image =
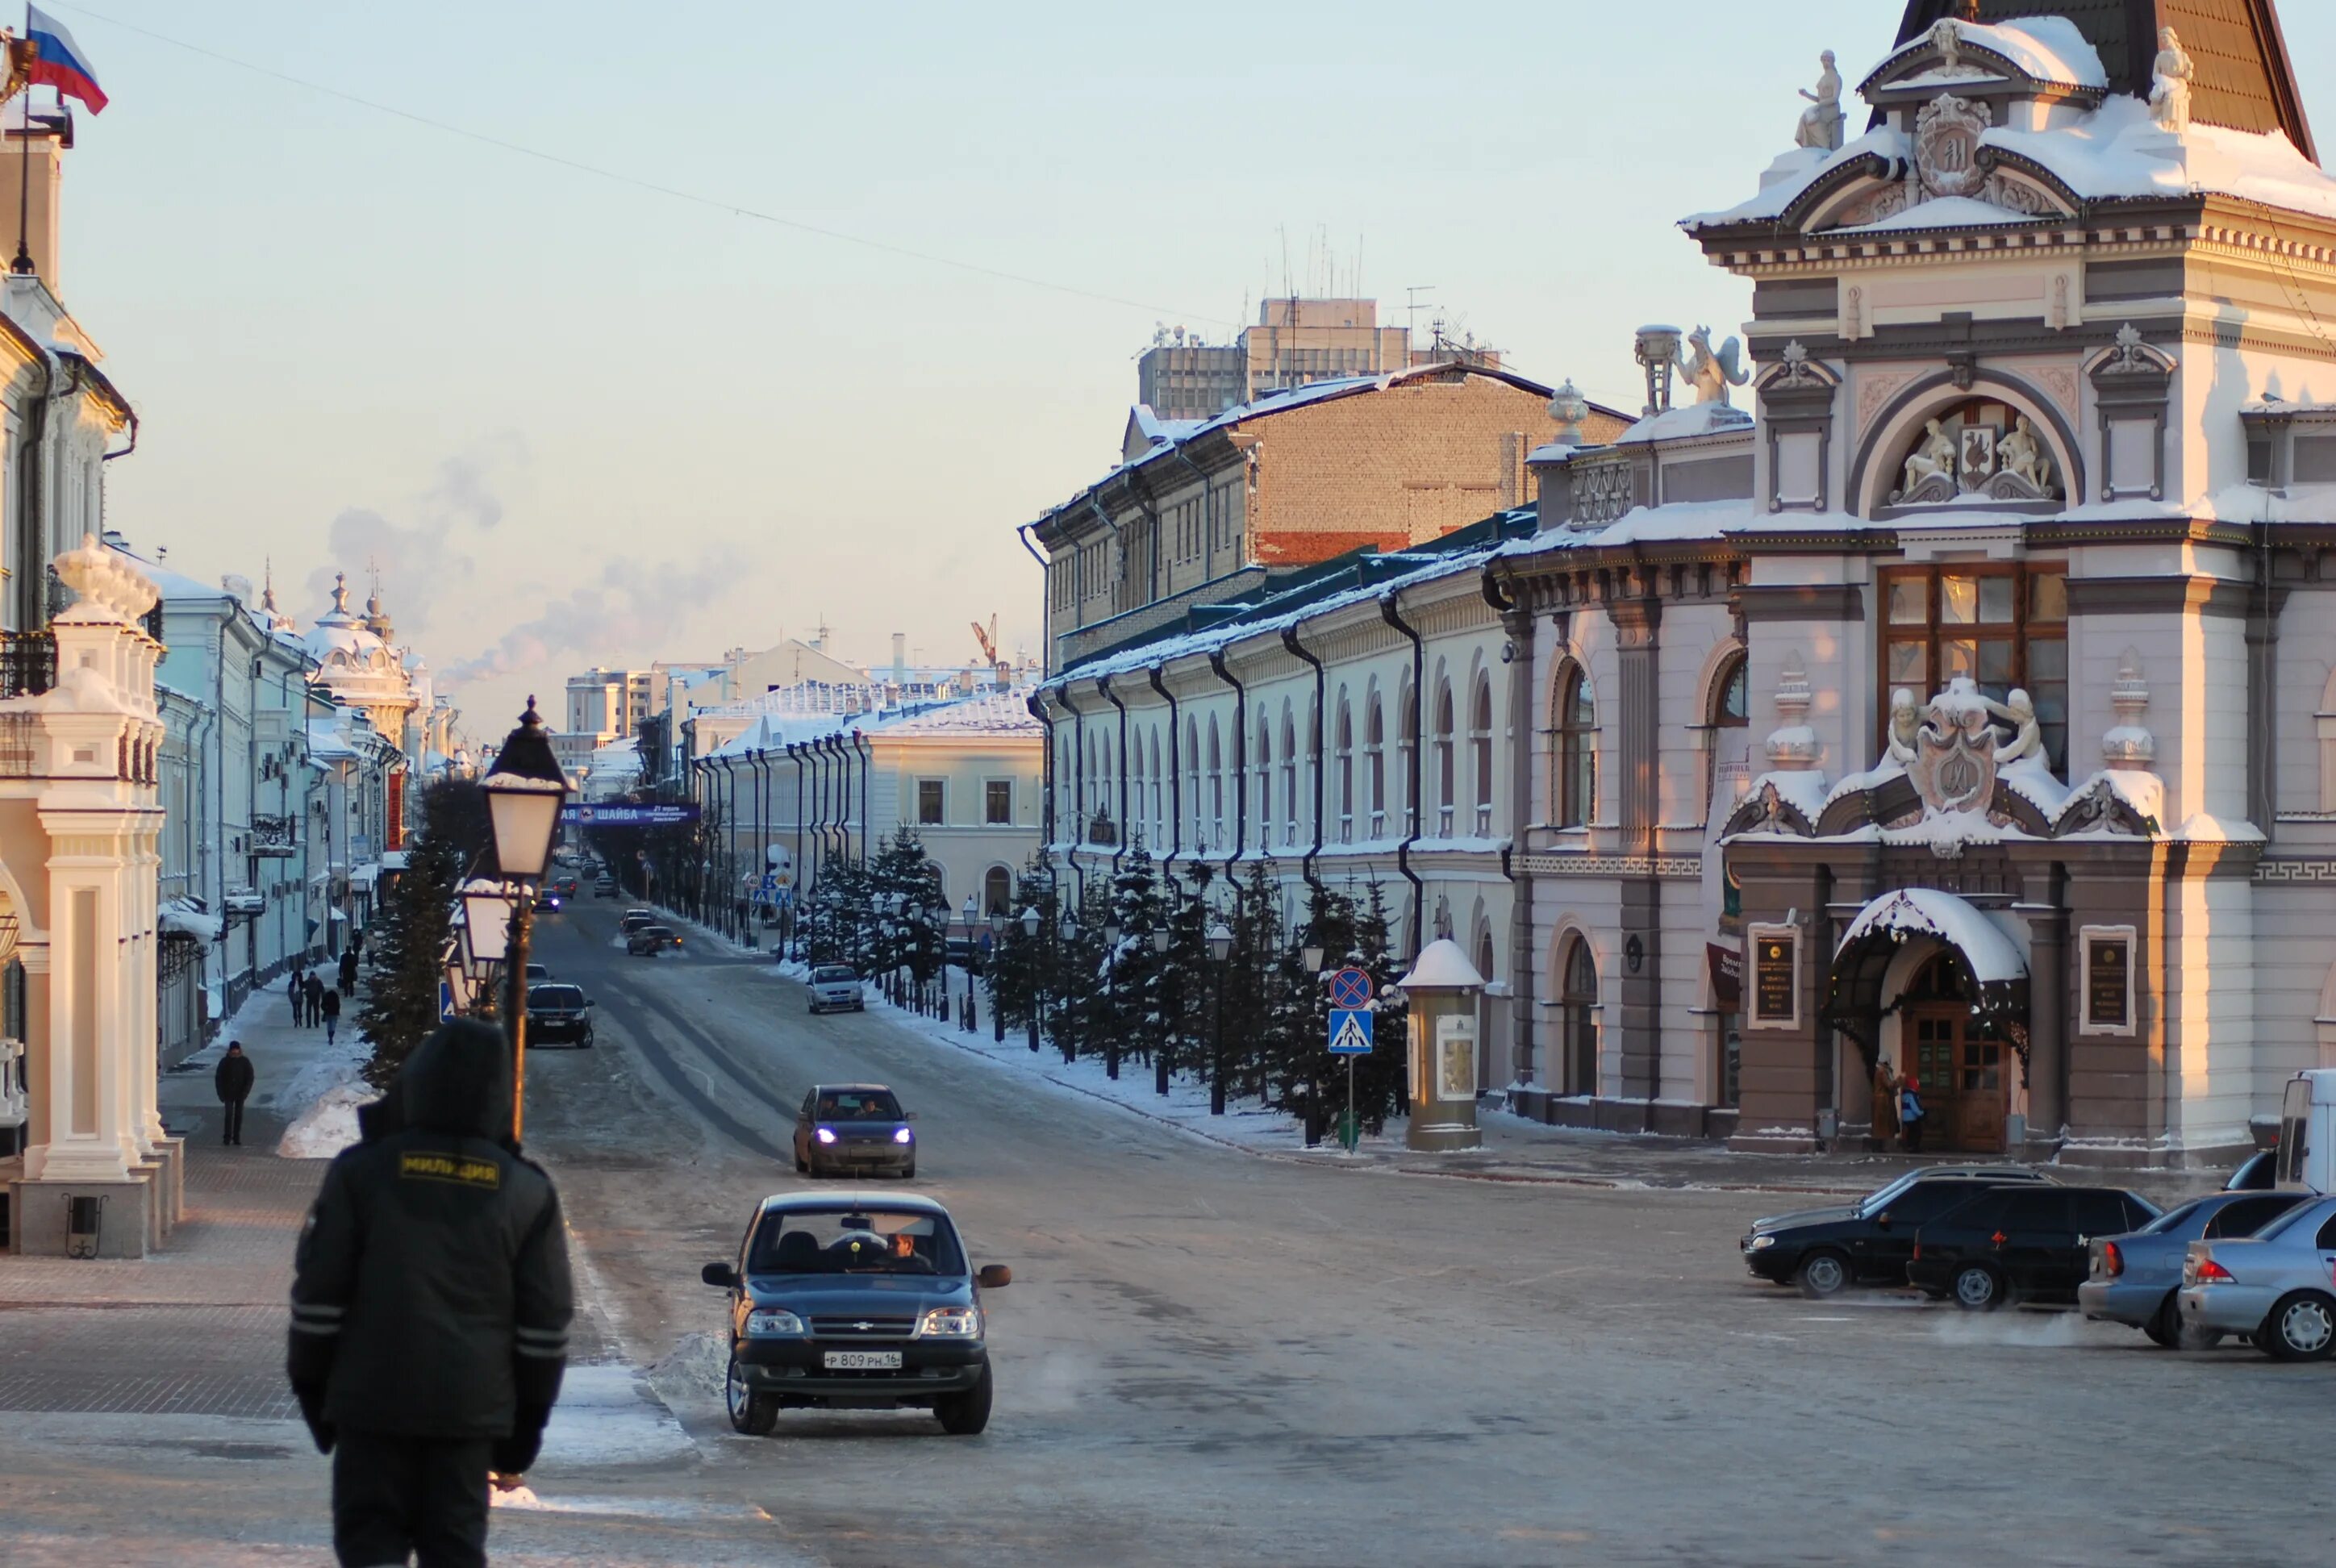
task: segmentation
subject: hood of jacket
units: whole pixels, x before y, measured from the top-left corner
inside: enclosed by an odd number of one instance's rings
[[[404,1125],[409,1128],[496,1140],[509,1136],[512,1116],[512,1085],[508,1045],[501,1030],[477,1020],[459,1019],[443,1024],[420,1045],[401,1069],[397,1081],[402,1090]]]

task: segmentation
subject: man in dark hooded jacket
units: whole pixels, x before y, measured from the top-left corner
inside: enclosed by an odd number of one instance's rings
[[[533,1461],[562,1377],[572,1301],[563,1222],[550,1179],[510,1146],[512,1086],[508,1046],[500,1031],[472,1020],[443,1025],[405,1063],[394,1086],[401,1115],[376,1121],[384,1130],[336,1157],[328,1169],[298,1243],[288,1358],[289,1378],[321,1451],[334,1452],[335,1551],[343,1565],[403,1563],[414,1553],[424,1568],[484,1563],[489,1471],[522,1473]]]
[[[245,1103],[254,1088],[256,1075],[254,1065],[245,1054],[240,1041],[231,1041],[215,1071],[215,1089],[224,1111],[223,1144],[239,1145]]]

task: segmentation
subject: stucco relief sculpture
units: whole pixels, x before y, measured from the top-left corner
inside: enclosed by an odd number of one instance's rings
[[[1747,384],[1750,373],[1740,365],[1741,346],[1739,338],[1728,337],[1715,354],[1708,326],[1699,326],[1688,335],[1689,353],[1680,354],[1679,363],[1683,379],[1695,389],[1697,404],[1730,404],[1728,387]]]
[[[2044,755],[2040,724],[2029,693],[2024,688],[2015,688],[2009,693],[2005,704],[1988,703],[1990,713],[2013,726],[2014,735],[2010,743],[1999,743],[1994,755],[1998,767],[2026,758],[2042,758]]]
[[[1901,491],[1893,496],[1893,501],[1946,500],[1953,498],[1957,459],[1957,440],[1944,431],[1941,419],[1933,418],[1926,422],[1926,434],[1905,462]]]
[[[1906,769],[1929,816],[1965,813],[1984,813],[1990,803],[1998,765],[1996,734],[1991,722],[1991,706],[1967,677],[1958,677],[1932,698],[1915,738],[1916,760]]]
[[[1970,197],[1977,195],[1987,182],[1987,171],[1981,166],[1978,156],[1981,139],[1990,124],[1985,108],[1945,93],[1921,109],[1916,117],[1915,160],[1918,178],[1923,190],[1934,197]]]
[[[2002,439],[1997,449],[1998,473],[2012,476],[2031,488],[2039,497],[2050,498],[2056,493],[2050,456],[2038,438],[2031,419],[2024,414],[2017,416],[2014,429]]]
[[[2058,496],[2057,472],[2052,455],[2028,415],[2018,415],[2010,433],[1994,424],[1964,424],[1951,432],[1942,417],[1930,419],[1903,465],[1901,486],[1887,498],[1893,506],[1953,502],[1961,494],[2013,502],[2051,500]]]
[[[1918,758],[1917,737],[1921,721],[1919,708],[1910,688],[1895,688],[1892,695],[1889,726],[1885,740],[1887,758],[1903,768],[1911,766]]]
[[[1835,53],[1829,49],[1821,53],[1821,74],[1815,90],[1800,89],[1800,95],[1812,105],[1800,114],[1796,133],[1796,145],[1828,151],[1838,151],[1843,144],[1844,118],[1841,104],[1843,81],[1836,68]]]
[[[2153,83],[2148,101],[2153,118],[2160,128],[2177,134],[2185,131],[2189,125],[2191,85],[2195,72],[2192,60],[2181,47],[2176,31],[2171,26],[2159,29],[2158,39],[2159,49],[2153,64]]]

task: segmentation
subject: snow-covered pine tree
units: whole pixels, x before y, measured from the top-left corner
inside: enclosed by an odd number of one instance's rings
[[[1105,1010],[1109,1018],[1100,1043],[1109,1077],[1118,1078],[1122,1055],[1134,1051],[1148,1058],[1156,1032],[1164,956],[1153,950],[1153,933],[1165,922],[1165,906],[1152,857],[1139,842],[1122,854],[1120,869],[1113,880],[1109,919],[1119,933],[1105,956]]]
[[[438,1001],[456,891],[474,847],[465,850],[463,829],[478,803],[462,798],[478,793],[476,784],[449,780],[432,785],[423,796],[423,823],[408,849],[407,867],[399,876],[368,945],[370,977],[368,994],[356,1019],[361,1034],[374,1047],[362,1076],[376,1088],[385,1088],[411,1052],[440,1022]]]
[[[1374,1051],[1369,1057],[1358,1059],[1356,1089],[1358,1116],[1366,1129],[1375,1135],[1382,1131],[1388,1116],[1407,1114],[1408,1061],[1407,1008],[1389,998],[1397,981],[1410,968],[1409,957],[1393,951],[1390,922],[1382,885],[1374,881],[1356,918],[1356,945],[1364,969],[1372,976],[1377,1004]]]

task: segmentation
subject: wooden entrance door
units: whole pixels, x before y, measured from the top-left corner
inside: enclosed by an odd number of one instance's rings
[[[2002,1151],[2008,1100],[2003,1043],[1972,1018],[1968,1005],[1958,1002],[1911,1004],[1904,1011],[1909,1061],[1919,1079],[1931,1145],[1981,1152]]]

